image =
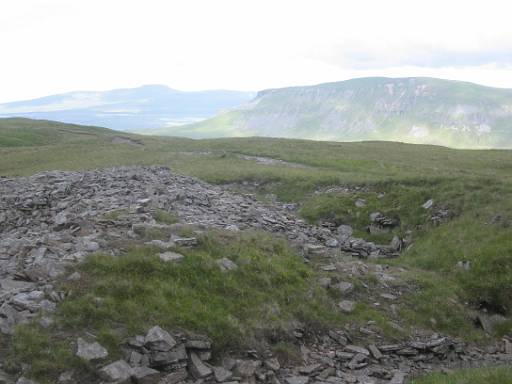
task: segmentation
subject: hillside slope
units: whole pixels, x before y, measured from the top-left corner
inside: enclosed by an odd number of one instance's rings
[[[193,92],[178,91],[162,85],[148,85],[131,89],[122,89],[100,92],[74,92],[49,96],[37,99],[0,104],[0,117],[25,117],[29,118],[53,120],[69,123],[102,126],[119,130],[139,130],[165,127],[170,125],[188,123],[211,117],[224,110],[238,106],[248,101],[254,97],[254,93],[220,90]]]
[[[167,130],[175,135],[185,135],[191,137],[242,136],[264,136],[345,141],[372,140],[384,140],[443,145],[467,148],[512,148],[512,90],[486,87],[470,83],[429,78],[361,78],[340,82],[322,84],[314,86],[273,89],[260,92],[252,102],[236,109],[199,123]]]
[[[123,356],[127,339],[160,325],[182,342],[185,332],[212,338],[216,362],[227,352],[245,362],[247,350],[266,353],[250,359],[275,356],[282,368],[272,374],[284,383],[290,372],[306,372],[303,382],[316,380],[324,369],[334,367],[353,376],[367,372],[361,362],[386,379],[371,382],[388,383],[397,370],[411,373],[452,367],[452,363],[487,365],[509,364],[512,356],[508,349],[512,340],[512,150],[458,150],[435,146],[372,141],[351,143],[262,138],[199,140],[130,135],[109,130],[22,119],[0,121],[4,144],[0,149],[0,303],[4,311],[0,319],[0,378],[4,370],[45,383],[55,383],[63,372],[71,372],[76,383],[97,383],[97,368]],[[506,383],[512,374],[506,367],[502,370],[461,371],[450,383]],[[102,362],[85,363],[77,352],[81,341],[97,343],[109,353]],[[38,308],[53,308],[56,312],[36,315]],[[62,266],[68,268],[62,278],[53,279]],[[98,250],[81,264],[69,265]],[[417,383],[445,383],[435,378]],[[224,271],[220,263],[237,267]],[[305,347],[314,353],[302,358]],[[160,254],[159,246],[172,251]],[[310,363],[316,369],[304,371]],[[497,380],[488,379],[496,372]]]

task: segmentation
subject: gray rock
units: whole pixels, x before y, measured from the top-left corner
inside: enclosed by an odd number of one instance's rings
[[[427,210],[431,208],[432,208],[434,201],[433,199],[430,199],[426,201],[422,206],[425,210]]]
[[[368,346],[368,349],[372,355],[375,359],[380,360],[383,356],[379,349],[374,345],[372,344]]]
[[[466,260],[461,260],[456,263],[456,267],[463,270],[468,271],[471,269],[471,262]]]
[[[151,354],[151,365],[156,367],[170,364],[175,363],[186,360],[187,356],[186,349],[184,344],[181,344],[168,351],[153,351]]]
[[[234,262],[229,259],[224,257],[225,258],[218,259],[216,262],[222,272],[226,272],[236,270],[238,267]]]
[[[512,342],[509,340],[505,338],[503,338],[503,349],[505,354],[507,354],[512,355]]]
[[[353,230],[351,226],[349,225],[341,225],[337,228],[337,232],[339,236],[341,241],[344,241],[351,237],[353,233]]]
[[[306,375],[310,375],[315,372],[320,370],[322,367],[322,365],[317,363],[318,364],[313,364],[305,366],[299,368],[299,372],[302,374]]]
[[[67,280],[70,281],[75,281],[80,280],[81,276],[81,274],[80,273],[76,271],[77,272],[75,272],[68,276]]]
[[[380,296],[381,297],[387,300],[393,301],[397,299],[397,297],[395,295],[387,293],[381,293]]]
[[[148,349],[155,351],[162,351],[164,352],[169,351],[176,345],[176,341],[174,339],[169,333],[158,326],[153,326],[148,332],[145,337],[145,344]]]
[[[205,338],[197,338],[195,339],[191,339],[187,340],[186,344],[186,348],[188,349],[203,350],[207,350],[211,349],[212,345],[211,346],[211,341]]]
[[[339,309],[343,312],[348,313],[350,313],[354,311],[356,306],[356,303],[352,301],[348,300],[344,300],[339,303],[338,304]]]
[[[400,371],[396,371],[389,383],[390,384],[403,384],[405,383],[406,373]]]
[[[201,360],[195,353],[191,353],[190,355],[189,364],[188,363],[189,370],[194,378],[198,379],[202,379],[207,377],[211,375],[213,371],[201,361]]]
[[[214,374],[215,380],[218,382],[224,382],[229,380],[233,375],[233,373],[229,370],[228,370],[223,367],[212,367]]]
[[[323,287],[326,288],[330,287],[332,282],[332,278],[328,277],[323,277],[318,280],[318,284]]]
[[[289,376],[291,377],[286,377],[285,380],[287,384],[308,384],[309,380],[309,376]]]
[[[162,250],[168,250],[174,247],[176,243],[172,242],[167,242],[160,240],[152,240],[147,242],[144,244],[154,246]]]
[[[198,242],[197,238],[193,237],[189,238],[173,238],[172,240],[177,246],[188,247],[196,246],[198,243]]]
[[[77,338],[77,349],[76,356],[88,361],[95,360],[105,359],[108,355],[108,351],[102,346],[98,342],[88,343],[81,338]]]
[[[58,384],[70,384],[74,383],[75,380],[73,376],[74,376],[74,372],[72,371],[66,371],[59,375],[58,382]]]
[[[108,382],[115,382],[121,384],[127,384],[131,381],[130,378],[132,374],[132,368],[123,360],[118,360],[100,369],[98,373],[100,377],[104,380]]]
[[[316,244],[305,244],[304,249],[304,250],[307,255],[314,256],[321,256],[325,255],[326,251],[326,249],[324,246]]]
[[[403,242],[399,237],[395,235],[392,240],[390,244],[390,248],[394,251],[399,252],[402,250]]]
[[[343,281],[341,282],[340,282],[331,286],[332,288],[337,290],[341,292],[343,294],[347,294],[353,291],[354,290],[354,286],[352,283]]]
[[[168,252],[161,253],[158,255],[160,259],[161,260],[165,262],[179,263],[180,262],[184,259],[184,256],[181,254],[174,252],[170,251],[166,251]]]
[[[360,369],[368,365],[368,356],[364,354],[358,353],[355,354],[355,355],[350,361],[347,366],[350,370]]]
[[[43,291],[33,291],[29,293],[20,293],[15,295],[11,300],[11,304],[16,307],[22,310],[28,310],[34,312],[41,308],[40,302],[44,299],[45,295]]]
[[[235,374],[243,378],[250,378],[255,375],[256,370],[262,365],[261,361],[255,360],[241,360],[243,361],[238,361],[236,366],[235,369]]]
[[[367,349],[366,348],[354,345],[347,345],[346,347],[345,345],[345,350],[353,353],[360,354],[367,356],[368,356],[370,355],[370,351]]]
[[[38,384],[37,382],[24,377],[20,377],[16,382],[16,384]]]
[[[487,333],[492,334],[496,326],[497,326],[503,323],[507,320],[504,316],[498,314],[490,315],[482,313],[481,313],[477,315],[477,320],[478,322],[481,326]]]
[[[337,268],[335,264],[330,264],[328,265],[322,266],[320,269],[323,271],[328,272],[332,272],[337,270]]]
[[[136,367],[132,369],[132,377],[133,381],[137,384],[157,384],[160,380],[161,375],[159,371],[153,369],[148,367]]]
[[[281,366],[278,359],[276,358],[271,358],[264,361],[264,363],[265,367],[273,371],[278,371],[281,367]]]
[[[189,376],[187,370],[185,369],[180,369],[176,371],[169,374],[162,378],[159,382],[159,384],[176,384],[186,380]]]
[[[325,244],[327,247],[334,248],[338,247],[339,243],[338,240],[331,238],[332,239],[328,239]]]
[[[367,203],[366,204],[366,200],[362,199],[357,199],[355,202],[355,206],[359,208],[365,207]]]

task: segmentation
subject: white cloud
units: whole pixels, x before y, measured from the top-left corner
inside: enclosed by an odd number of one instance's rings
[[[509,21],[512,7],[502,0],[472,1],[444,1],[368,0],[350,1],[328,0],[107,0],[1,0],[0,5],[0,46],[3,54],[0,63],[0,101],[8,101],[74,90],[98,90],[135,86],[147,83],[162,83],[178,89],[190,90],[220,88],[255,90],[266,88],[333,81],[362,76],[433,76],[473,81],[495,86],[512,87],[512,25]]]

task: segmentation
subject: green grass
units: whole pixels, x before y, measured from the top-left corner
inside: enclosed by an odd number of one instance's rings
[[[50,382],[66,367],[78,365],[68,341],[87,332],[97,336],[98,341],[109,350],[111,360],[120,355],[119,346],[124,338],[143,333],[155,324],[171,330],[182,330],[206,334],[212,338],[216,352],[236,351],[245,348],[264,348],[280,342],[285,343],[294,340],[293,331],[298,328],[321,330],[330,326],[341,325],[342,315],[334,309],[334,304],[324,288],[315,287],[316,275],[304,262],[289,249],[285,242],[261,233],[247,232],[237,234],[214,232],[202,236],[198,249],[180,250],[186,257],[180,264],[162,262],[156,255],[156,250],[152,248],[135,249],[117,258],[99,254],[88,258],[79,268],[82,276],[79,281],[63,282],[61,288],[70,293],[68,298],[59,305],[54,326],[47,331],[32,324],[19,327],[13,339],[14,343],[7,357],[7,366],[13,369],[26,362],[31,365],[30,375],[40,380]],[[222,273],[215,261],[222,257],[228,257],[240,267],[234,271]]]
[[[512,151],[486,150],[455,150],[442,147],[384,142],[338,143],[297,140],[254,138],[198,140],[133,136],[143,145],[112,144],[112,130],[90,130],[95,136],[72,133],[83,127],[56,125],[15,120],[28,132],[24,146],[0,148],[0,175],[28,175],[48,169],[76,170],[121,165],[165,165],[176,171],[218,184],[232,184],[243,191],[245,182],[257,186],[249,191],[261,196],[274,193],[279,199],[299,203],[301,215],[311,222],[326,220],[353,225],[356,234],[380,243],[387,243],[394,234],[405,236],[410,230],[413,246],[389,264],[406,267],[410,271],[407,284],[416,288],[399,303],[401,313],[409,325],[462,336],[472,340],[484,337],[483,332],[475,328],[471,316],[472,311],[482,306],[509,316],[512,312],[512,283],[511,279],[512,247],[510,232],[512,220]],[[369,236],[365,229],[369,222],[368,214],[375,211],[400,219],[400,225],[388,234]],[[270,157],[309,166],[305,168],[292,168],[281,165],[268,166],[240,159],[240,154]],[[448,209],[452,216],[450,220],[437,226],[429,220],[433,210],[425,211],[421,206],[429,198],[434,199],[436,209]],[[376,317],[384,328],[387,316],[362,305],[354,315],[362,319]],[[364,187],[364,192],[317,194],[316,190],[330,186]],[[39,136],[32,126],[40,124],[51,131],[50,138],[36,145],[30,135]],[[0,137],[15,137],[10,121],[0,120]],[[460,260],[469,260],[472,267],[468,272],[455,267]],[[362,208],[355,208],[354,201],[362,197],[368,204]],[[157,212],[161,222],[175,219]],[[501,330],[494,336],[512,332],[509,327]],[[384,198],[377,198],[379,192],[385,192]],[[502,218],[492,223],[497,214]]]
[[[436,373],[428,375],[424,377],[412,380],[411,384],[512,384],[512,367],[506,365],[505,367],[468,369],[459,370],[449,374]]]
[[[153,216],[157,223],[162,224],[174,224],[178,222],[179,218],[174,214],[170,212],[161,209],[157,209],[154,214]]]

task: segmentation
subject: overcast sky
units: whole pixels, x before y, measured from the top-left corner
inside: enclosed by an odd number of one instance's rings
[[[0,102],[29,98],[76,90],[101,90],[157,83],[184,90],[221,89],[258,90],[266,88],[310,84],[366,76],[429,76],[465,80],[493,86],[512,88],[512,7],[507,0],[464,1],[452,0],[308,0],[0,0]]]

